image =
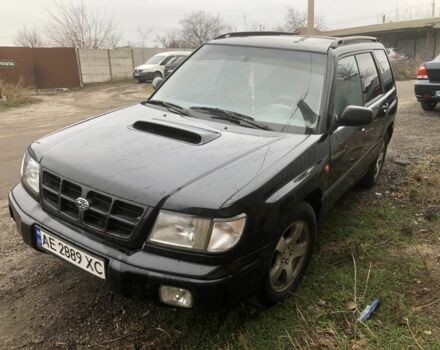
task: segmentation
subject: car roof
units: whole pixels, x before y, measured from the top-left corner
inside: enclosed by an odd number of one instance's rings
[[[206,44],[246,46],[293,50],[313,52],[323,53],[327,53],[330,48],[337,48],[343,46],[370,43],[375,48],[383,46],[377,43],[377,39],[373,37],[360,36],[344,37],[311,36],[305,35],[296,35],[291,33],[275,32],[240,32],[236,33],[230,33],[222,35],[210,41]]]

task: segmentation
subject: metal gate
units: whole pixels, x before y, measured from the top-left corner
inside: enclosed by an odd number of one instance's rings
[[[6,83],[16,84],[20,83],[24,86],[40,89],[76,87],[80,86],[78,66],[75,49],[73,48],[34,48],[12,47],[0,47],[0,80]]]

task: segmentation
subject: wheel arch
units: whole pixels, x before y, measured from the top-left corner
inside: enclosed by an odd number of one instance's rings
[[[385,135],[387,143],[387,145],[390,141],[393,135],[394,127],[394,122],[393,122],[387,127]]]
[[[309,194],[305,196],[303,200],[309,204],[313,209],[315,213],[317,221],[319,219],[321,215],[322,205],[322,197],[323,195],[321,189],[317,188],[313,190],[309,193]]]

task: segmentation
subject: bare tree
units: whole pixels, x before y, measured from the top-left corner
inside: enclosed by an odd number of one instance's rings
[[[305,27],[307,21],[307,17],[305,12],[297,10],[296,8],[289,6],[285,15],[283,24],[282,25],[285,31],[289,32],[293,32],[297,29],[301,27]]]
[[[157,35],[156,39],[162,47],[169,48],[194,48],[219,35],[230,30],[230,28],[224,21],[219,14],[213,15],[204,11],[194,11],[181,19],[179,28],[170,31],[162,35]]]
[[[145,47],[147,38],[148,38],[153,31],[153,28],[151,28],[143,29],[142,27],[138,26],[136,30],[141,40],[139,44],[140,44],[141,47]]]
[[[115,47],[118,43],[120,39],[120,35],[117,30],[117,25],[113,15],[109,16],[95,9],[88,8],[83,0],[77,1],[69,0],[65,2],[58,1],[54,1],[52,8],[48,10],[49,19],[51,23],[47,26],[47,35],[54,45],[82,48],[94,48],[92,49]]]
[[[17,46],[28,47],[41,47],[44,45],[44,41],[42,36],[40,32],[35,28],[29,28],[25,26],[23,28],[18,31],[15,37],[14,41]]]
[[[299,10],[292,6],[288,6],[286,9],[286,13],[282,24],[276,28],[279,30],[289,32],[294,32],[302,28],[305,28],[307,24],[307,16],[306,12]],[[321,30],[325,28],[325,19],[318,15],[315,19],[315,30]]]
[[[181,29],[181,39],[187,48],[194,48],[219,35],[229,30],[229,28],[219,14],[215,15],[210,14],[204,11],[195,11],[186,16],[180,21]]]
[[[158,35],[157,34],[156,39],[159,43],[161,47],[166,48],[185,48],[185,44],[182,39],[179,31],[175,29],[176,30],[169,31],[162,35]]]

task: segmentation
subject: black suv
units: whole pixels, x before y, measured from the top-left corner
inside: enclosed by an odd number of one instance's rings
[[[297,288],[310,259],[317,231],[317,222],[342,194],[359,181],[368,186],[374,186],[381,171],[388,143],[391,139],[397,104],[395,83],[384,47],[372,37],[329,38],[258,32],[223,35],[203,45],[164,81],[155,80],[156,90],[147,101],[84,121],[40,139],[29,146],[23,160],[21,181],[9,194],[10,211],[25,242],[37,250],[54,254],[106,281],[112,290],[128,295],[151,298],[169,305],[191,308],[216,308],[234,304],[255,294],[266,305],[277,303]]]

